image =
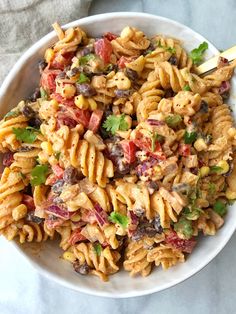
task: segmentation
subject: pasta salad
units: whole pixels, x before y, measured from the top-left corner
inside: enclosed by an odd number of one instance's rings
[[[18,105],[4,116],[0,123],[0,151],[3,157],[3,169],[0,180],[0,233],[10,240],[17,239],[20,243],[45,241],[60,238],[59,245],[63,249],[62,257],[71,263],[75,271],[82,275],[93,274],[106,281],[110,275],[117,272],[123,267],[132,276],[137,275],[148,276],[153,268],[161,266],[164,270],[183,262],[197,244],[199,235],[213,236],[224,223],[227,207],[236,197],[236,132],[230,106],[226,104],[230,89],[230,82],[236,63],[230,63],[220,56],[217,69],[203,78],[196,74],[196,65],[202,62],[208,44],[204,42],[187,54],[179,40],[159,35],[149,38],[139,29],[127,26],[118,35],[109,32],[98,38],[92,38],[79,27],[63,30],[56,22],[53,26],[58,36],[58,41],[45,51],[44,59],[39,63],[40,81],[39,86],[29,98],[21,101]]]

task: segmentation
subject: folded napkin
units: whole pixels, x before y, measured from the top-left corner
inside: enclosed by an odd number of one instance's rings
[[[53,22],[58,21],[61,25],[71,21],[76,20],[87,15],[90,4],[92,0],[1,0],[0,3],[0,86],[8,73],[14,64],[25,50],[26,50],[34,43],[43,36],[52,30],[51,25]]]

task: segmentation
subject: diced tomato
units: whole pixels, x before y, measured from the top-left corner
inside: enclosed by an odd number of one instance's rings
[[[79,229],[77,229],[73,231],[68,241],[69,243],[69,244],[73,245],[77,243],[78,242],[82,241],[87,240],[81,233],[81,230]]]
[[[91,115],[89,111],[89,110],[76,109],[75,113],[77,121],[82,124],[86,128],[88,128]]]
[[[103,37],[110,41],[111,41],[117,38],[118,36],[110,32],[108,32],[104,34]]]
[[[191,151],[190,152],[191,146],[190,144],[180,144],[179,147],[179,154],[185,157],[190,155]]]
[[[23,197],[22,202],[25,206],[26,204],[26,206],[29,211],[33,211],[35,208],[35,206],[34,201],[32,196],[25,194],[23,194]]]
[[[124,154],[125,161],[129,164],[133,163],[136,159],[135,152],[136,154],[136,146],[133,141],[125,140],[124,140],[120,142],[120,143],[122,147]]]
[[[50,93],[55,92],[56,88],[56,84],[55,82],[56,76],[62,71],[58,70],[49,70],[47,67],[42,73],[40,82],[40,86],[42,86],[46,91]]]
[[[67,106],[71,107],[75,106],[74,99],[74,97],[69,99],[63,98],[60,94],[56,93],[54,93],[50,96],[54,99],[57,100],[58,103],[63,104]]]
[[[99,128],[99,126],[100,126],[103,114],[103,111],[98,109],[93,111],[89,121],[88,129],[94,132],[95,134]]]
[[[65,70],[64,69],[65,67],[69,65],[70,65],[71,61],[74,56],[74,52],[68,52],[62,55],[57,53],[54,58],[52,62],[50,62],[50,68],[57,69]]]
[[[64,170],[64,169],[60,167],[60,166],[56,164],[57,165],[52,165],[52,169],[54,174],[55,174],[58,179],[62,179],[63,178]]]
[[[8,167],[12,164],[14,160],[13,153],[11,152],[6,152],[8,153],[4,153],[3,156],[3,162],[2,160],[3,166]]]
[[[175,248],[187,253],[191,253],[197,242],[196,241],[194,238],[194,237],[188,240],[183,239],[179,238],[176,232],[172,231],[171,232],[167,234],[165,238],[165,242],[169,244]]]
[[[109,63],[110,62],[110,58],[112,53],[112,46],[109,40],[105,38],[101,39],[100,39],[95,42],[95,52],[105,63]]]
[[[167,159],[166,158],[166,157],[159,142],[157,140],[155,143],[155,149],[156,150],[152,151],[152,143],[150,138],[149,137],[145,137],[141,132],[137,132],[136,137],[134,140],[134,144],[142,150],[146,151],[148,155],[156,159],[163,160]]]
[[[117,62],[118,67],[121,69],[125,68],[125,63],[129,63],[135,59],[132,57],[127,57],[121,56],[119,60]]]

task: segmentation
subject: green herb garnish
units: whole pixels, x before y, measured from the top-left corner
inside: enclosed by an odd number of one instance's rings
[[[213,195],[216,191],[216,184],[215,184],[211,182],[209,182],[208,185],[208,189],[210,194]]]
[[[78,80],[77,79],[77,83],[81,84],[84,83],[89,82],[89,78],[83,73],[80,73],[80,76]]]
[[[95,55],[93,54],[89,54],[84,56],[80,58],[79,59],[79,65],[85,65],[91,60],[95,59]]]
[[[93,246],[94,250],[96,254],[96,255],[100,256],[102,251],[102,247],[100,243],[94,243]]]
[[[126,228],[128,224],[129,220],[128,217],[117,212],[112,212],[109,217],[109,219],[111,222],[119,224],[122,228]]]
[[[183,215],[186,219],[191,220],[197,220],[199,218],[200,214],[203,211],[199,208],[194,208],[190,210],[190,208],[186,207],[185,209],[184,207],[183,214]]]
[[[169,127],[176,127],[182,122],[182,118],[181,116],[177,114],[172,114],[174,115],[170,115],[165,118],[165,121]]]
[[[210,166],[210,171],[213,173],[218,173],[218,174],[224,169],[222,167],[216,166],[212,166],[211,168]]]
[[[125,119],[125,114],[123,114],[119,116],[113,115],[109,115],[106,120],[103,124],[102,126],[108,131],[110,131],[114,136],[116,132],[116,131],[121,130],[119,131],[124,131],[128,130],[128,124],[126,120]]]
[[[164,139],[164,136],[161,135],[156,132],[152,133],[151,134],[151,146],[152,152],[154,152],[156,148],[156,142],[159,141],[157,142],[162,143]]]
[[[32,127],[28,127],[24,128],[12,128],[13,132],[16,136],[17,140],[18,140],[25,143],[32,143],[36,140],[37,136],[37,133],[39,133],[39,130]]]
[[[197,137],[197,132],[193,131],[194,132],[189,132],[185,131],[184,138],[185,145],[186,144],[192,144],[194,141],[195,143],[195,141]]]
[[[31,178],[30,182],[32,186],[35,186],[40,185],[45,183],[47,174],[48,174],[48,166],[46,165],[38,165],[34,167],[31,172]]]
[[[193,49],[190,53],[189,56],[192,60],[194,64],[198,65],[202,60],[203,58],[203,54],[208,48],[208,43],[204,41],[204,42],[199,45],[198,48]]]
[[[217,200],[213,206],[213,210],[218,214],[221,216],[224,216],[226,214],[227,210],[226,203],[225,205],[222,201],[218,200]]]
[[[184,86],[183,89],[185,91],[191,91],[191,89],[189,85],[188,84]]]
[[[44,100],[48,100],[48,95],[46,91],[43,87],[40,87],[40,97]]]
[[[9,117],[16,117],[20,114],[19,110],[14,110],[16,111],[10,111],[4,116],[4,120],[5,120]]]
[[[193,233],[193,231],[192,222],[183,217],[181,217],[178,222],[174,224],[174,230],[178,233],[182,235],[186,239],[190,239],[192,237]]]

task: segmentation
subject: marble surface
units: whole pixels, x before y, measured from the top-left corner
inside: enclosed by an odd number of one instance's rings
[[[0,238],[0,249],[1,253],[0,264],[0,314],[7,314],[15,313],[20,314],[30,313],[49,314],[60,313],[106,314],[110,313],[115,314],[150,314],[154,313],[175,314],[200,314],[221,314],[236,313],[236,301],[235,297],[236,285],[236,251],[235,247],[236,241],[236,232],[227,245],[215,259],[199,273],[186,281],[168,290],[148,296],[136,298],[117,300],[90,296],[74,292],[57,285],[53,282],[42,277],[4,240]],[[133,0],[94,0],[90,8],[89,14],[119,11],[137,11],[155,14],[171,18],[187,25],[200,33],[207,38],[221,50],[236,44],[236,38],[234,34],[234,19],[236,15],[236,1],[232,0],[222,1],[200,0]]]

